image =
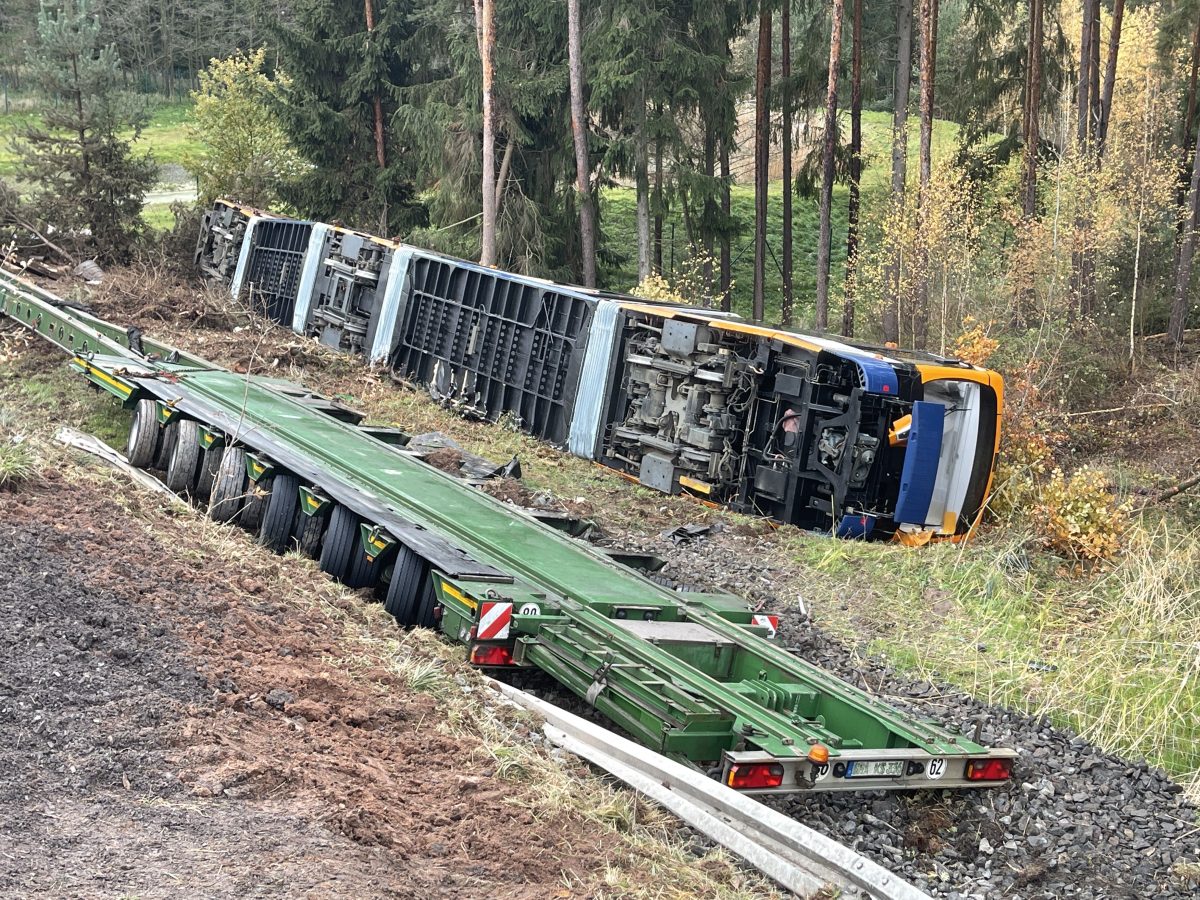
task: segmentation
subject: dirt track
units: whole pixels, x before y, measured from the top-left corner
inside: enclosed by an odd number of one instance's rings
[[[413,693],[388,670],[335,664],[346,617],[363,616],[358,601],[324,585],[326,606],[301,607],[280,588],[314,580],[310,563],[255,553],[240,534],[223,539],[244,546],[249,559],[222,559],[186,540],[197,521],[141,512],[152,500],[115,501],[106,497],[120,482],[49,474],[43,483],[0,496],[0,834],[0,896],[109,897],[264,897],[583,896],[606,855],[597,836],[571,815],[533,817],[518,785],[498,778],[473,740],[445,737],[433,729],[439,714],[430,696]]]

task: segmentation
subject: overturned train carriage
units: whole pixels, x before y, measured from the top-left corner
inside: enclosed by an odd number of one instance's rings
[[[639,298],[519,276],[335,226],[296,220],[222,202],[207,214],[197,248],[198,266],[275,320],[332,347],[362,355],[427,388],[433,397],[466,415],[491,422],[505,416],[527,431],[667,493],[689,492],[744,512],[847,537],[894,537],[910,543],[968,534],[977,522],[987,497],[998,440],[1004,385],[997,374],[957,360],[765,328],[716,311],[649,303]]]

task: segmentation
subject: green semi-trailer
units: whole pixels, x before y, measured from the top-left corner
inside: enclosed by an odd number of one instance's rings
[[[429,626],[463,645],[469,661],[483,668],[538,667],[648,746],[701,768],[733,787],[752,792],[986,787],[1009,780],[1016,752],[983,746],[954,729],[902,712],[774,644],[775,617],[757,613],[735,595],[673,592],[609,557],[427,463],[363,422],[361,414],[288,382],[237,373],[96,318],[16,276],[0,272],[0,311],[70,354],[70,366],[133,413],[127,454],[135,465],[166,469],[168,484],[222,521],[240,521],[277,553],[294,546],[320,558],[322,569],[351,586],[374,589],[402,627]]]

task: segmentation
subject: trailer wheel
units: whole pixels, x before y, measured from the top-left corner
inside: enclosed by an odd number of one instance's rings
[[[272,491],[274,476],[267,478],[261,478],[256,482],[250,482],[247,487],[247,502],[237,523],[255,535],[259,532]]]
[[[379,580],[379,576],[383,563],[379,557],[372,561],[361,547],[361,538],[356,546],[356,551],[352,558],[345,577],[343,581],[348,588],[374,588]]]
[[[259,543],[276,553],[283,554],[289,547],[294,519],[299,507],[299,479],[290,473],[280,473],[274,477],[269,497],[267,498],[259,535]]]
[[[210,497],[208,512],[209,517],[218,522],[230,522],[236,520],[245,506],[247,478],[245,467],[245,451],[239,447],[229,447],[223,451]]]
[[[170,422],[160,430],[160,439],[157,446],[156,455],[152,465],[155,470],[164,471],[169,467],[170,460],[173,453],[178,435],[178,422]]]
[[[306,515],[298,510],[292,532],[292,539],[298,551],[304,556],[315,559],[320,556],[322,548],[322,542],[329,517],[325,515]]]
[[[393,565],[391,579],[384,602],[385,610],[393,616],[402,627],[412,627],[420,623],[421,602],[424,598],[426,583],[431,585],[428,563],[408,546],[401,546]]]
[[[219,470],[224,449],[222,445],[214,445],[203,451],[197,475],[193,496],[197,502],[208,502]]]
[[[435,615],[438,604],[437,594],[432,577],[427,577],[418,612],[419,618],[417,624],[422,627],[436,629],[439,621]]]
[[[182,494],[190,490],[195,481],[200,462],[201,450],[199,443],[199,424],[193,420],[182,420],[175,426],[177,430],[174,443],[166,473],[165,483],[172,491]]]
[[[362,553],[360,535],[360,522],[358,516],[345,506],[337,504],[331,512],[320,555],[320,567],[322,571],[341,581],[345,581],[355,552]]]
[[[156,458],[160,436],[160,431],[155,420],[155,401],[142,399],[138,402],[135,408],[130,427],[127,445],[127,456],[130,464],[138,468],[149,468]]]

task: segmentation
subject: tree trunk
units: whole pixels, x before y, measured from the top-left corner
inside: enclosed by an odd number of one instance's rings
[[[387,168],[387,160],[385,148],[385,141],[384,120],[381,96],[377,87],[372,96],[373,120],[373,126],[377,167],[382,170]],[[375,19],[373,7],[373,0],[364,0],[364,9],[366,24],[368,45],[371,40],[372,34],[375,29]],[[388,205],[386,199],[381,204],[379,216],[379,224],[380,232],[384,234],[390,234]]]
[[[1100,30],[1101,18],[1100,11],[1101,5],[1099,0],[1092,0],[1091,26],[1092,30],[1090,45],[1092,57],[1089,67],[1089,74],[1091,81],[1089,88],[1090,114],[1090,122],[1091,134],[1094,144],[1098,136],[1098,132],[1101,109],[1100,88],[1101,82],[1100,63],[1101,51]]]
[[[497,261],[496,232],[497,205],[495,167],[495,130],[493,88],[495,39],[494,0],[475,0],[477,38],[482,66],[482,101],[483,123],[482,168],[481,264],[494,267]]]
[[[650,192],[648,169],[648,140],[646,134],[646,126],[645,103],[643,98],[639,108],[639,125],[635,141],[635,173],[637,212],[636,223],[638,255],[638,283],[645,281],[651,273]]]
[[[496,195],[495,200],[496,216],[498,220],[502,209],[507,181],[516,144],[515,141],[509,140],[506,144],[496,181]]]
[[[912,15],[912,0],[896,0],[897,60],[894,78],[894,108],[891,159],[892,168],[891,189],[892,206],[898,211],[904,208],[907,159],[907,122],[911,75]],[[884,342],[898,343],[899,335],[900,286],[903,261],[898,247],[888,265],[887,276],[887,296],[885,300],[882,325]]]
[[[819,331],[828,328],[828,311],[832,218],[832,197],[834,174],[834,156],[837,137],[837,93],[843,11],[843,0],[834,0],[831,15],[831,33],[824,126],[817,262],[816,285],[815,326]]]
[[[377,164],[380,169],[386,168],[386,159],[384,133],[384,124],[381,98],[377,89],[373,96],[374,129]],[[371,33],[375,30],[375,20],[373,6],[373,0],[364,0],[365,18],[369,42]]]
[[[1022,200],[1023,215],[1027,219],[1033,219],[1037,212],[1037,166],[1040,137],[1040,104],[1042,89],[1043,24],[1044,20],[1043,0],[1030,0],[1030,18],[1028,36],[1026,86],[1026,108],[1025,113]]]
[[[653,212],[653,267],[655,272],[661,274],[663,270],[663,227],[664,223],[663,166],[663,156],[662,137],[657,137],[655,143],[655,166]]]
[[[721,255],[720,269],[721,308],[725,311],[731,311],[732,267],[731,242],[728,227],[722,230],[720,242]],[[724,221],[729,223],[731,212],[731,183],[729,141],[723,137],[720,141],[720,171],[722,182],[722,192],[721,205]]]
[[[862,165],[862,50],[863,0],[853,0],[853,22],[851,80],[851,127],[846,276],[843,313],[842,334],[847,337],[853,336],[854,330],[858,234],[860,213],[860,188]]]
[[[921,0],[920,124],[918,218],[922,231],[928,213],[931,166],[932,134],[936,73],[936,51],[938,8],[938,0]],[[927,343],[928,332],[930,283],[928,248],[923,247],[915,293],[915,307],[913,319],[913,344],[918,349],[924,349]]]
[[[1180,347],[1183,342],[1191,291],[1192,268],[1196,239],[1196,231],[1195,224],[1200,207],[1200,131],[1194,150],[1187,213],[1187,222],[1182,239],[1176,271],[1175,289],[1169,324],[1168,333],[1176,348]]]
[[[755,113],[755,220],[754,247],[753,298],[752,319],[761,323],[765,314],[765,279],[767,247],[766,240],[769,154],[769,100],[771,75],[772,29],[772,14],[767,0],[760,0],[759,25],[756,74]]]
[[[1091,48],[1092,27],[1091,20],[1093,0],[1082,0],[1082,12],[1079,73],[1076,95],[1077,123],[1077,143],[1081,152],[1085,151],[1091,134],[1089,110],[1090,106],[1089,95],[1091,82],[1090,67],[1092,57]]]
[[[1098,155],[1103,157],[1105,143],[1110,119],[1121,36],[1125,0],[1114,0],[1109,49],[1100,104],[1100,114],[1097,133]]]
[[[570,76],[571,118],[576,160],[576,190],[580,221],[583,278],[584,286],[596,287],[595,213],[590,192],[590,168],[583,94],[582,53],[581,41],[580,0],[568,0],[568,51]]]
[[[716,174],[716,137],[714,128],[706,113],[704,125],[704,138],[703,155],[704,173],[707,180],[701,216],[700,233],[704,251],[704,258],[702,264],[702,280],[706,296],[712,297],[714,292],[714,269],[713,265],[714,249],[714,237],[713,228],[716,217],[716,204],[712,192],[712,184]]]
[[[781,9],[782,119],[782,160],[783,172],[782,191],[782,278],[781,323],[784,328],[791,326],[793,320],[794,298],[793,273],[793,209],[792,186],[792,136],[793,118],[791,88],[791,29],[790,0],[785,0]]]
[[[1197,102],[1197,78],[1200,71],[1200,22],[1198,22],[1193,45],[1188,93],[1187,94],[1184,130],[1180,144],[1182,148],[1182,157],[1180,161],[1176,205],[1181,208],[1187,200],[1187,189],[1190,179],[1191,164],[1190,151],[1192,144],[1191,134],[1194,127]],[[1176,265],[1178,265],[1178,254],[1182,241],[1186,220],[1180,216],[1177,222],[1176,253]]]

